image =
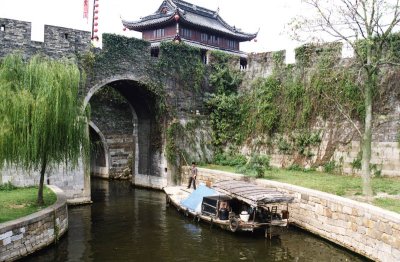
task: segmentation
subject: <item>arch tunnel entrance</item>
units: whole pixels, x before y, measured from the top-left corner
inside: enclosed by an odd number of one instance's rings
[[[92,176],[98,176],[104,178],[118,178],[127,179],[137,176],[145,176],[160,177],[161,173],[161,147],[162,143],[161,134],[161,124],[156,122],[155,105],[156,107],[156,98],[154,94],[150,92],[146,86],[137,81],[128,79],[110,81],[92,88],[85,100],[89,102],[91,114],[90,130],[91,152],[90,172]]]
[[[91,176],[106,178],[110,177],[108,171],[109,167],[107,150],[105,148],[107,144],[104,136],[98,128],[93,122],[90,122],[89,125],[90,150],[90,172]]]

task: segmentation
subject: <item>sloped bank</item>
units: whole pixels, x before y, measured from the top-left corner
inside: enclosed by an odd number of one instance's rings
[[[26,256],[51,244],[56,241],[65,233],[68,228],[68,217],[66,197],[62,190],[55,186],[47,186],[57,195],[57,199],[56,203],[40,211],[24,217],[11,221],[0,223],[0,261],[13,261]]]
[[[322,192],[283,183],[262,179],[257,179],[253,182],[266,187],[273,187],[290,194],[295,197],[295,202],[289,206],[291,224],[292,223],[296,225],[355,252],[377,261],[400,261],[400,214],[385,210],[378,207]],[[240,180],[249,180],[250,178],[239,174],[235,174],[221,171],[199,168],[198,177],[198,183],[203,182],[213,182],[227,179]],[[187,167],[183,169],[183,179],[182,183],[187,183],[188,175]]]

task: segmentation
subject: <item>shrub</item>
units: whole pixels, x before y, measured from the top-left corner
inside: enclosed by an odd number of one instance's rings
[[[329,161],[331,162],[327,162],[324,166],[324,171],[328,173],[333,173],[336,167],[336,162],[334,161]]]
[[[370,167],[371,171],[373,171],[374,176],[377,177],[381,177],[381,173],[382,173],[380,169],[378,169],[378,165],[376,164],[371,164]]]
[[[264,176],[265,172],[266,169],[270,169],[270,157],[263,155],[254,154],[250,159],[246,166],[245,165],[246,170],[255,172],[257,178],[261,178]]]
[[[355,169],[360,170],[361,168],[361,157],[359,156],[353,160],[351,164],[352,168]]]
[[[288,168],[287,166],[287,170],[294,171],[303,171],[303,169],[300,165],[296,164],[294,164],[290,165]]]
[[[15,189],[18,187],[14,186],[10,181],[1,185],[0,186],[0,190],[5,191],[10,191]]]
[[[221,153],[223,154],[217,154],[214,158],[214,163],[219,164],[217,165],[232,166],[236,166],[236,167],[240,166],[244,166],[247,162],[247,161],[246,157],[240,154],[236,154],[232,155],[225,153]]]

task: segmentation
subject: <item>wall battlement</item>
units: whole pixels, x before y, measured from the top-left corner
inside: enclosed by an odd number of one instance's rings
[[[66,56],[69,57],[84,52],[89,51],[90,47],[90,32],[62,27],[47,25],[44,26],[44,42],[34,41],[31,40],[31,34],[32,26],[30,22],[21,21],[12,19],[0,18],[0,58],[12,52],[19,51],[25,56],[30,56],[40,52],[54,58],[58,58]]]

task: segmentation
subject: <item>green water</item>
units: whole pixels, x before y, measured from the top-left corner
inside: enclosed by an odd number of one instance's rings
[[[249,234],[239,235],[216,228],[212,228],[207,224],[199,224],[183,216],[174,209],[166,207],[164,194],[160,192],[132,188],[128,182],[92,180],[92,192],[93,204],[69,209],[69,231],[57,244],[26,259],[26,261],[364,261],[365,259],[339,247],[296,228],[291,227],[287,233],[278,238],[268,240],[261,236],[256,236]]]

